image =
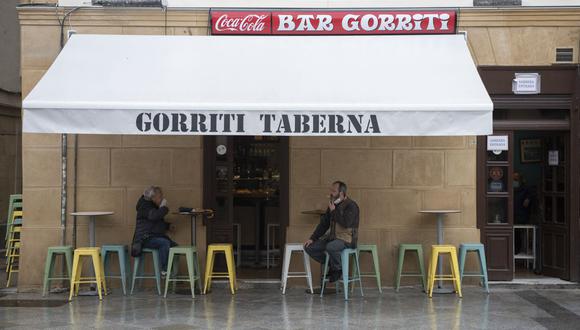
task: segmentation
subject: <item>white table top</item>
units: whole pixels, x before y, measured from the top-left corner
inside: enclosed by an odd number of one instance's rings
[[[419,213],[430,214],[440,214],[457,213],[461,213],[461,210],[457,210],[449,209],[446,210],[444,209],[440,210],[423,210],[419,211]]]
[[[80,212],[76,212],[70,213],[70,215],[77,216],[101,216],[112,215],[115,213],[111,211],[82,211]]]

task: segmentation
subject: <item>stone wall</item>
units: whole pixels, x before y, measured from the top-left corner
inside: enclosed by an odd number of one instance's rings
[[[468,241],[479,242],[479,232],[476,228],[475,199],[475,139],[471,137],[393,137],[369,138],[337,137],[317,138],[291,138],[291,188],[289,242],[303,242],[309,237],[318,220],[315,216],[300,214],[304,210],[326,207],[329,184],[335,180],[343,180],[348,184],[350,197],[358,202],[361,212],[359,242],[378,245],[384,285],[391,285],[397,260],[397,246],[401,243],[422,243],[429,255],[429,246],[436,243],[436,229],[434,217],[417,213],[422,209],[437,208],[460,209],[463,213],[449,216],[445,223],[445,242],[455,244]],[[370,259],[364,259],[362,267],[370,269]],[[416,259],[410,258],[407,266],[411,268],[416,265]]]

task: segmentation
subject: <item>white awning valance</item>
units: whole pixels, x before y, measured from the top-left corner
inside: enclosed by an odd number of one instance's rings
[[[163,36],[73,35],[48,71],[23,102],[24,114],[23,132],[101,134],[322,135],[485,135],[492,133],[492,103],[482,83],[462,35],[364,36]]]

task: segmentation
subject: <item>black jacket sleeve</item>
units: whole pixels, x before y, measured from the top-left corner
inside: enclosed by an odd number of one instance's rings
[[[330,213],[331,219],[345,228],[352,228],[357,226],[359,215],[359,210],[358,206],[354,203],[350,203],[344,208],[337,207],[334,211]]]
[[[317,240],[325,234],[330,227],[330,211],[328,208],[324,216],[321,216],[321,220],[319,224],[317,226],[310,238],[311,240],[315,241]]]
[[[147,218],[150,221],[154,222],[163,220],[165,216],[168,212],[169,210],[167,207],[163,206],[164,207],[156,208],[158,209],[153,208],[149,210]]]

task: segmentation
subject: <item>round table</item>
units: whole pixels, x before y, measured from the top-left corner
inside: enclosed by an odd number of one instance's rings
[[[321,218],[319,219],[322,220],[322,217],[326,214],[326,210],[318,209],[314,209],[316,210],[309,210],[303,211],[300,213],[307,215],[317,215]]]
[[[433,209],[429,210],[422,210],[418,213],[427,214],[431,214],[436,215],[437,225],[437,244],[442,245],[444,240],[443,233],[443,223],[444,217],[448,214],[457,213],[461,213],[461,210],[449,209]],[[438,283],[438,288],[433,292],[442,293],[449,293],[448,290],[442,290],[442,282],[441,279]],[[439,257],[437,271],[438,275],[442,275],[442,259],[443,258]]]
[[[95,247],[96,245],[96,238],[95,227],[96,217],[101,216],[107,216],[112,215],[115,213],[111,211],[83,211],[81,212],[74,212],[70,213],[70,215],[75,216],[85,216],[89,217],[89,246],[91,247]]]
[[[188,212],[176,212],[172,214],[190,216],[191,234],[191,242],[192,246],[196,246],[196,220],[198,215],[208,215],[212,217],[214,211],[209,209],[193,209],[192,211]]]

